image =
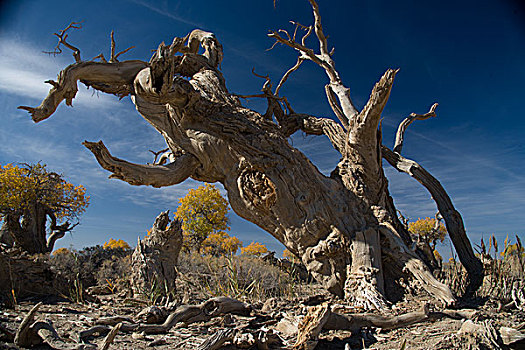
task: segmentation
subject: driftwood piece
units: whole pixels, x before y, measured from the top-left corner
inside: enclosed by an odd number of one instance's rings
[[[473,343],[479,346],[480,345],[485,346],[479,348],[485,348],[485,347],[496,350],[500,349],[503,344],[501,337],[496,329],[495,329],[490,320],[486,320],[482,322],[478,323],[471,320],[466,320],[463,324],[461,328],[458,332],[458,334],[468,337],[470,343]]]
[[[19,326],[14,338],[14,343],[18,346],[25,348],[31,347],[45,343],[54,349],[62,350],[79,349],[87,349],[93,347],[68,343],[61,339],[57,332],[50,321],[39,321],[41,320],[34,321],[38,309],[42,306],[42,301],[34,306],[24,318]]]
[[[424,305],[420,310],[396,316],[386,316],[367,313],[363,314],[358,313],[345,315],[332,312],[323,327],[328,330],[347,330],[355,332],[364,327],[371,327],[371,326],[384,329],[393,329],[403,327],[429,319],[429,310],[428,305]]]
[[[21,323],[15,335],[14,342],[17,346],[26,347],[36,345],[42,342],[42,341],[34,331],[31,327],[35,318],[36,314],[43,303],[40,302],[34,306],[24,318]]]
[[[87,339],[95,334],[99,334],[100,336],[104,336],[108,334],[111,330],[111,327],[104,325],[96,325],[86,330],[79,332],[79,340],[82,342],[87,342]]]
[[[161,295],[168,296],[175,291],[176,271],[176,266],[180,250],[182,246],[182,235],[181,222],[176,219],[170,222],[168,210],[158,215],[153,226],[148,235],[139,241],[132,255],[132,271],[131,282],[134,296],[141,296],[150,293],[156,289],[162,292]]]
[[[184,305],[179,307],[167,317],[163,324],[154,324],[132,323],[122,322],[121,331],[126,332],[143,332],[146,334],[165,334],[174,326],[179,322],[183,322],[187,324],[197,322],[210,320],[212,318],[228,314],[243,315],[248,315],[252,309],[250,305],[228,297],[216,297],[209,300],[198,305]],[[98,325],[95,331],[90,330],[84,331],[83,335],[89,334],[90,335],[94,333],[107,330],[107,326]],[[113,318],[114,322],[119,318]]]
[[[169,315],[169,310],[165,307],[160,307],[153,305],[148,307],[147,307],[141,311],[137,314],[136,318],[146,323],[151,324],[156,324],[164,322]]]
[[[211,336],[206,339],[202,344],[198,346],[197,350],[215,350],[221,348],[225,343],[234,339],[235,330],[231,328],[225,328],[227,329],[222,329],[218,331]]]
[[[294,349],[301,350],[313,350],[317,345],[319,335],[329,318],[331,313],[329,303],[325,303],[318,306],[310,307],[307,313],[299,325],[298,330],[297,339],[293,347]]]
[[[118,323],[115,327],[112,328],[103,341],[101,348],[101,350],[105,350],[109,349],[110,346],[114,340],[119,331],[122,326],[122,323]]]
[[[506,346],[512,345],[518,343],[523,346],[525,346],[525,334],[513,328],[507,327],[500,327],[499,332],[500,333],[503,344],[508,345]]]

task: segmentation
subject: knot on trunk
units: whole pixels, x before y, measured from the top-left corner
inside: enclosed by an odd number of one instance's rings
[[[268,210],[275,204],[277,197],[274,183],[262,172],[252,168],[246,168],[241,174],[238,179],[238,183],[241,195],[245,201],[262,210]]]

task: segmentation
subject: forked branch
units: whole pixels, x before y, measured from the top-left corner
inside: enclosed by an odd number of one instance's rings
[[[116,44],[115,45],[114,35],[114,31],[112,30],[110,35],[111,39],[111,49],[110,58],[109,62],[111,63],[118,62],[118,57],[123,54],[134,48],[135,46],[128,47],[128,48],[115,54]]]
[[[82,22],[71,22],[67,27],[59,32],[54,34],[58,39],[58,43],[55,47],[53,51],[43,51],[47,54],[57,55],[62,53],[61,44],[73,51],[73,56],[76,62],[80,62],[81,60],[80,54],[80,50],[66,41],[69,34],[67,32],[71,29],[82,29]]]
[[[315,63],[324,69],[330,81],[329,86],[330,91],[327,90],[327,96],[332,109],[345,128],[348,126],[350,120],[354,118],[358,113],[350,97],[350,93],[348,88],[344,86],[331,57],[332,52],[328,51],[327,39],[323,31],[321,23],[321,18],[317,3],[313,0],[309,0],[313,10],[314,18],[314,29],[319,42],[319,48],[320,52],[318,54],[312,49],[306,46],[305,41],[310,34],[313,27],[300,26],[308,31],[301,40],[301,43],[297,42],[295,32],[292,38],[286,31],[272,31],[267,35],[276,40],[276,42],[292,48],[299,52],[299,59],[297,64],[291,69],[290,73],[293,72],[300,63],[305,60],[309,60]],[[334,94],[337,97],[338,101],[334,98]],[[286,36],[280,35],[285,32]],[[298,25],[296,23],[296,31]]]

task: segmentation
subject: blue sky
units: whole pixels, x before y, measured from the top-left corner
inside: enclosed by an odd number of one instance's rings
[[[86,185],[92,203],[73,233],[57,243],[57,247],[80,247],[102,243],[110,238],[121,238],[134,245],[138,236],[142,237],[160,211],[176,208],[178,199],[198,183],[191,181],[164,189],[131,186],[118,180],[107,180],[108,173],[99,167],[91,153],[80,144],[84,140],[103,140],[114,155],[138,163],[152,162],[149,151],[165,148],[163,140],[136,112],[128,98],[119,102],[116,97],[81,89],[71,108],[62,104],[52,118],[35,125],[25,112],[15,109],[19,105],[38,105],[50,87],[43,82],[74,61],[69,51],[53,58],[40,52],[54,48],[56,41],[52,33],[66,27],[70,22],[83,20],[84,29],[70,33],[69,41],[80,48],[85,60],[102,53],[109,56],[109,32],[114,29],[118,49],[137,46],[120,59],[147,59],[161,41],[170,42],[174,36],[183,36],[195,28],[213,31],[224,46],[223,70],[230,91],[241,94],[258,93],[262,82],[251,74],[252,67],[260,74],[269,74],[276,83],[285,71],[296,62],[293,50],[278,46],[269,52],[272,41],[266,36],[268,29],[290,28],[289,20],[312,24],[311,11],[307,0],[278,0],[275,9],[272,1],[154,1],[150,0],[80,1],[3,1],[0,10],[0,163],[42,161],[74,183]],[[365,103],[373,85],[387,68],[401,68],[383,116],[384,143],[391,146],[397,124],[411,112],[425,113],[434,102],[439,102],[438,118],[414,123],[405,137],[404,155],[418,161],[442,182],[464,219],[469,236],[475,242],[494,233],[502,240],[507,234],[525,237],[525,113],[523,109],[525,94],[525,11],[518,1],[503,0],[467,1],[319,1],[325,30],[335,51],[336,66],[359,109]],[[324,97],[325,74],[313,64],[304,64],[287,82],[281,93],[287,96],[297,112],[333,117]],[[413,220],[435,214],[435,206],[426,190],[411,178],[384,165],[397,208]],[[296,134],[291,142],[300,149],[325,173],[329,173],[338,161],[338,155],[324,138]],[[282,246],[267,233],[231,213],[232,233],[247,244],[254,240],[266,243],[270,249],[282,252]],[[259,110],[264,109],[263,101],[249,100],[246,105]]]

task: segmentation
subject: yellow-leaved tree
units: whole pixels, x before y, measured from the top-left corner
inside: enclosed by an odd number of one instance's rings
[[[256,256],[259,257],[263,254],[267,253],[268,251],[267,247],[263,244],[258,242],[254,242],[252,241],[249,245],[243,248],[241,248],[241,254],[246,255]]]
[[[443,242],[447,234],[447,231],[443,223],[440,222],[434,218],[427,217],[421,220],[421,218],[414,222],[409,223],[408,230],[413,234],[418,236],[430,245],[430,248],[434,251],[436,247],[437,241]]]
[[[110,240],[104,243],[103,246],[104,249],[121,249],[126,250],[130,249],[130,247],[128,243],[121,239],[116,240],[112,238],[110,238]]]
[[[204,241],[212,234],[219,235],[214,237],[213,240],[223,237],[229,230],[227,213],[229,208],[228,203],[222,196],[216,186],[209,184],[194,189],[190,189],[187,195],[179,200],[179,206],[175,214],[176,218],[182,221],[183,236],[184,236],[183,246],[188,250],[202,251]]]
[[[66,232],[71,231],[78,223],[78,218],[85,210],[89,203],[89,198],[86,194],[86,189],[81,185],[76,186],[64,180],[62,175],[47,170],[45,165],[38,163],[36,164],[24,164],[17,166],[10,164],[0,165],[0,219],[3,223],[0,232],[0,242],[10,246],[17,246],[30,253],[44,253],[51,252],[57,239],[62,238]],[[77,220],[76,224],[70,224],[69,220]]]
[[[242,243],[236,236],[231,236],[225,232],[221,231],[219,232],[210,234],[202,244],[201,251],[202,253],[215,256],[219,256],[230,255],[235,254],[238,249],[242,247]]]

